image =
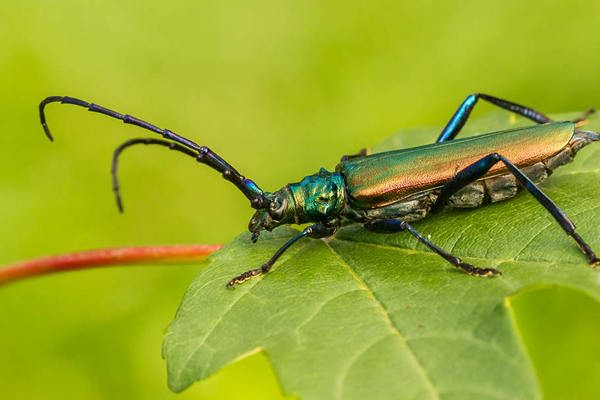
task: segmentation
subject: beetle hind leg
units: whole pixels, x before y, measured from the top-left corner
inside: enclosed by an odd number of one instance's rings
[[[447,252],[427,239],[413,227],[405,221],[393,219],[380,219],[367,222],[363,226],[368,230],[379,233],[391,233],[407,231],[434,252],[456,267],[462,270],[469,275],[484,277],[489,277],[501,275],[500,271],[494,268],[481,268],[462,261],[461,259]]]
[[[578,128],[585,126],[588,122],[588,118],[595,113],[596,113],[596,109],[592,108],[590,108],[583,113],[578,117],[572,120],[573,124],[574,122],[577,129]]]
[[[551,119],[544,114],[536,110],[511,101],[506,100],[493,96],[481,93],[476,93],[468,96],[459,107],[456,111],[440,134],[436,142],[437,143],[453,140],[463,128],[476,104],[479,100],[483,100],[491,104],[529,119],[536,123],[541,124],[551,122]]]
[[[431,209],[432,213],[441,210],[445,203],[449,200],[452,195],[465,186],[481,178],[498,162],[502,162],[508,170],[527,191],[550,213],[561,227],[565,233],[573,238],[587,258],[589,264],[595,266],[600,264],[600,260],[596,255],[589,245],[575,230],[575,225],[561,208],[555,203],[540,189],[536,185],[525,173],[505,157],[497,153],[493,153],[488,155],[459,171],[454,178],[445,184]]]
[[[347,160],[359,158],[368,155],[368,150],[365,148],[358,150],[358,153],[353,154],[349,155],[344,155],[341,157],[341,161],[347,161]]]

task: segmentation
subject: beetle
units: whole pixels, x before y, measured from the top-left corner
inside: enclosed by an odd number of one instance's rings
[[[113,188],[119,210],[123,211],[117,173],[119,156],[127,148],[138,144],[159,145],[187,155],[219,172],[248,198],[252,207],[256,210],[249,223],[252,242],[256,242],[262,230],[270,231],[281,225],[312,223],[278,249],[261,267],[244,272],[230,280],[226,286],[232,287],[253,277],[267,273],[280,256],[301,238],[324,238],[334,235],[344,221],[358,222],[372,232],[389,233],[407,231],[419,241],[450,263],[470,275],[488,277],[500,275],[500,271],[494,268],[480,268],[465,262],[434,244],[410,224],[446,208],[474,208],[512,198],[524,187],[555,219],[567,235],[571,236],[586,256],[589,264],[595,266],[600,262],[592,249],[576,231],[573,222],[536,184],[546,179],[554,169],[571,161],[581,148],[600,139],[600,134],[580,129],[594,110],[590,109],[579,118],[569,121],[554,121],[542,113],[517,103],[480,93],[467,96],[441,132],[435,143],[413,148],[370,154],[363,150],[354,155],[344,156],[333,172],[324,169],[297,182],[288,184],[274,192],[264,192],[254,181],[246,178],[215,152],[167,129],[163,129],[130,115],[117,112],[93,103],[66,96],[49,96],[39,104],[40,121],[48,138],[54,140],[45,118],[45,106],[54,102],[79,106],[159,134],[164,138],[137,138],[126,141],[114,151],[112,166]],[[488,133],[455,140],[479,99],[535,122],[533,126]]]

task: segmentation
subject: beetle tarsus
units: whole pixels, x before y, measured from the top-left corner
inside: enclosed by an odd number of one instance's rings
[[[242,283],[252,278],[253,277],[261,275],[267,272],[271,268],[265,264],[259,268],[249,270],[237,276],[229,281],[226,285],[227,288],[233,288],[237,285]]]
[[[582,251],[586,255],[588,262],[592,267],[596,267],[600,265],[600,261],[593,250],[591,248],[583,239],[578,233],[573,231],[570,235],[574,238],[577,243]]]
[[[477,267],[467,263],[461,262],[456,266],[461,269],[468,274],[473,276],[486,277],[493,277],[502,275],[501,271],[494,268],[483,268]]]
[[[484,277],[490,277],[502,275],[501,271],[494,268],[481,268],[464,262],[459,258],[447,252],[427,239],[413,227],[405,221],[394,219],[381,219],[370,221],[365,224],[365,228],[371,231],[381,233],[391,233],[407,231],[434,252],[459,269],[470,275]]]

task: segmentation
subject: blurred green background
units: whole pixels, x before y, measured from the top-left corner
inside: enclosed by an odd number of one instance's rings
[[[0,263],[70,251],[118,245],[227,242],[245,228],[252,213],[245,198],[211,170],[163,149],[142,147],[127,153],[121,167],[126,214],[118,215],[110,189],[109,162],[113,148],[128,138],[147,135],[143,131],[72,107],[52,105],[47,112],[57,139],[53,145],[46,141],[37,120],[37,104],[46,95],[71,95],[147,119],[210,146],[269,191],[323,167],[333,167],[340,156],[377,142],[401,128],[443,125],[465,96],[477,90],[518,101],[547,112],[573,111],[600,105],[600,2],[592,1],[331,2],[233,1],[35,1],[0,4],[0,138],[2,179],[0,187]],[[120,268],[80,272],[40,278],[0,288],[0,398],[165,399],[278,398],[278,386],[265,357],[258,354],[177,396],[166,388],[166,370],[160,354],[162,335],[191,279],[201,265]],[[547,398],[570,398],[599,389],[586,371],[598,371],[600,357],[587,346],[600,338],[599,305],[565,289],[551,288],[518,296],[512,302]],[[477,114],[491,110],[483,105]]]

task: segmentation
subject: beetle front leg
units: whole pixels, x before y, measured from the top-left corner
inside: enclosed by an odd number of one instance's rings
[[[290,247],[300,239],[305,237],[314,238],[322,238],[330,236],[335,233],[339,226],[338,224],[328,225],[324,223],[317,223],[306,228],[297,235],[288,240],[284,245],[280,247],[270,259],[259,268],[249,270],[239,275],[232,279],[227,283],[226,287],[231,288],[238,284],[242,283],[251,278],[257,276],[267,273],[283,253]]]
[[[370,221],[364,224],[364,227],[368,230],[379,233],[394,233],[404,231],[406,230],[431,250],[443,258],[454,266],[461,269],[468,274],[476,276],[480,276],[484,277],[502,275],[499,270],[492,268],[480,268],[464,262],[459,258],[447,252],[424,237],[413,227],[405,221],[393,219],[381,219]]]

